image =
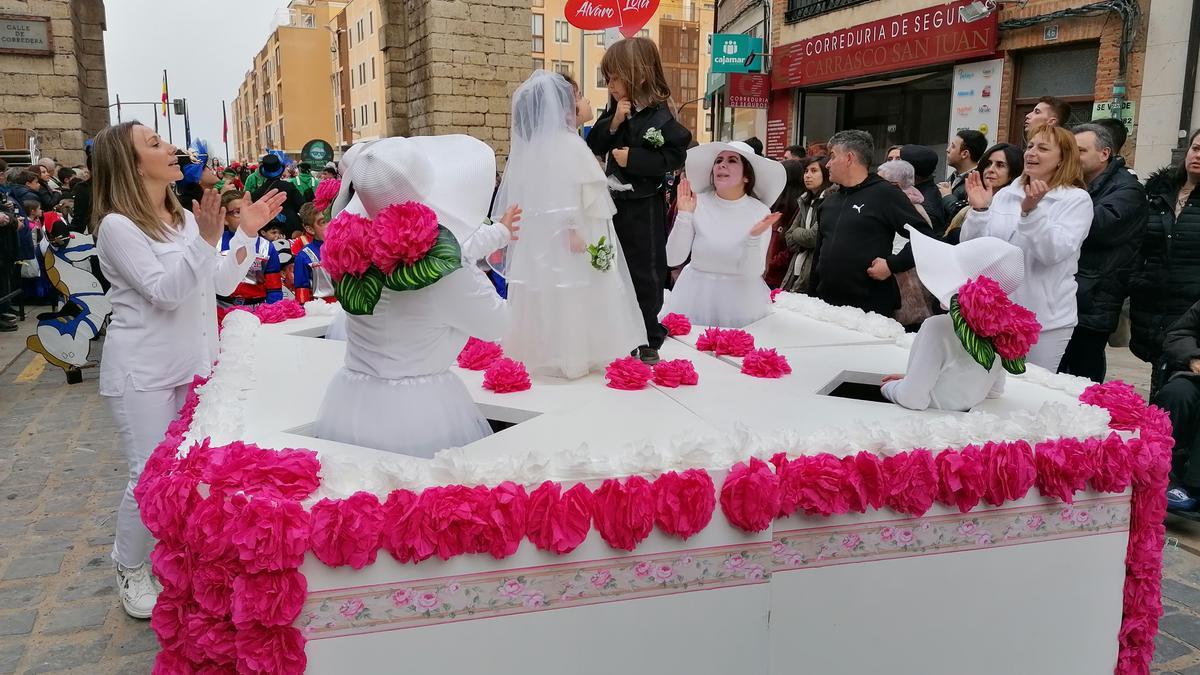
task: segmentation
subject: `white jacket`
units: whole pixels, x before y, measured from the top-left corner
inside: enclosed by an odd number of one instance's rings
[[[962,226],[961,241],[988,236],[1004,239],[1022,249],[1024,256],[1024,283],[1012,296],[1013,301],[1033,311],[1044,331],[1062,328],[1072,328],[1077,324],[1076,275],[1082,243],[1089,233],[1093,217],[1092,201],[1086,190],[1073,187],[1059,187],[1048,192],[1035,209],[1024,217],[1021,212],[1024,191],[1020,179],[997,192],[988,211],[969,210]]]

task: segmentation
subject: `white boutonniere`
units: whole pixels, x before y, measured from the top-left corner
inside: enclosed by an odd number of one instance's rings
[[[607,240],[607,236],[601,236],[596,244],[587,245],[591,265],[598,271],[605,272],[611,269],[614,256],[614,247]]]
[[[665,144],[665,140],[660,130],[652,127],[647,130],[643,137],[647,144],[654,148],[660,148]]]

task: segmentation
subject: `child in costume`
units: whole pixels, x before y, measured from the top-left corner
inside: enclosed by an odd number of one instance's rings
[[[767,315],[770,307],[770,290],[762,278],[772,228],[782,215],[770,213],[770,208],[786,185],[786,171],[780,162],[756,155],[744,142],[703,144],[688,151],[686,178],[679,187],[677,217],[667,243],[667,263],[672,266],[683,264],[690,256],[691,261],[682,271],[662,312],[683,314],[696,325],[741,328]]]
[[[333,283],[327,272],[321,265],[320,251],[324,241],[327,224],[324,213],[319,211],[313,203],[307,203],[301,208],[300,215],[301,221],[310,240],[308,244],[304,245],[295,259],[293,272],[296,300],[302,304],[314,299],[320,299],[330,302],[336,301]]]
[[[455,232],[472,233],[486,217],[495,173],[495,154],[485,143],[465,135],[380,139],[360,153],[347,179],[356,185],[353,203],[331,221],[321,252],[322,263],[334,281],[346,320],[347,342],[344,367],[331,379],[314,428],[317,437],[414,456],[431,457],[442,448],[467,445],[491,433],[490,426],[451,367],[470,336],[497,341],[507,329],[507,309],[477,266],[464,262]]]
[[[579,96],[570,83],[559,74],[538,70],[514,92],[512,114],[512,149],[494,206],[499,213],[518,203],[523,213],[520,239],[509,245],[504,270],[512,324],[502,343],[507,355],[524,363],[530,372],[569,378],[579,378],[644,344],[646,336],[629,273],[610,224],[615,208],[608,192],[606,177],[576,130]]]
[[[218,296],[218,304],[222,307],[244,306],[278,302],[283,299],[281,269],[278,253],[270,241],[262,235],[260,230],[260,235],[255,239],[254,261],[250,266],[243,280],[229,296]],[[223,234],[221,248],[223,255],[228,253],[230,243],[239,229],[241,221],[241,208],[247,197],[246,193],[241,191],[230,191],[221,196],[221,202],[225,210],[225,222],[226,230]],[[263,230],[273,224],[268,223]]]
[[[1005,371],[1017,374],[1025,371],[1025,357],[1041,329],[1031,311],[1011,302],[1008,297],[1024,283],[1024,259],[1020,249],[998,238],[988,237],[965,241],[955,246],[921,234],[909,226],[917,274],[927,289],[950,311],[924,320],[911,348],[906,373],[883,378],[882,395],[899,406],[915,410],[935,409],[965,412],[987,399],[999,397],[1003,392]],[[986,312],[977,311],[980,306],[988,308]]]
[[[668,333],[658,320],[667,278],[666,241],[666,176],[683,165],[692,134],[676,120],[670,105],[671,92],[664,73],[658,48],[651,39],[638,37],[619,41],[606,51],[600,67],[610,93],[608,107],[589,132],[587,143],[593,154],[606,158],[606,171],[616,208],[613,224],[628,266],[647,336],[647,343],[636,350],[637,357],[650,364],[658,362],[658,351]]]

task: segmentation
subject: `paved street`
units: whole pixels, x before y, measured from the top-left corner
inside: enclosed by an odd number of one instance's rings
[[[22,348],[33,321],[26,321],[21,332],[0,334],[0,673],[36,673],[61,672],[93,675],[149,673],[157,646],[147,622],[128,619],[116,604],[109,552],[112,540],[113,516],[125,479],[125,467],[106,406],[97,393],[95,369],[86,370],[83,384],[67,386],[62,372]],[[1200,675],[1200,523],[1170,518],[1164,596],[1167,607],[1160,634],[1154,672],[1164,675]],[[1147,370],[1132,357],[1114,352],[1112,376],[1125,378],[1145,390]]]

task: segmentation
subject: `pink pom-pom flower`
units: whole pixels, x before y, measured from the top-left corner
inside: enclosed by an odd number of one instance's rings
[[[568,554],[582,543],[590,530],[592,522],[592,492],[581,482],[563,493],[560,483],[546,481],[530,494],[527,519],[527,537],[539,549],[561,555]]]
[[[357,570],[374,563],[379,546],[384,523],[384,513],[377,497],[368,492],[358,492],[343,500],[322,499],[311,508],[310,547],[318,559],[332,567],[347,565]]]
[[[791,373],[791,368],[784,356],[777,353],[775,349],[763,349],[754,350],[744,357],[741,372],[754,377],[774,379],[780,378]]]
[[[498,393],[510,393],[528,390],[531,386],[531,381],[524,365],[520,362],[507,358],[500,358],[490,365],[485,372],[483,380],[483,388]]]
[[[374,247],[370,241],[371,221],[359,215],[342,210],[330,223],[326,231],[326,237],[322,246],[321,259],[322,266],[336,282],[345,274],[360,275],[369,269],[372,263],[371,253]]]
[[[740,529],[751,532],[759,532],[768,528],[780,509],[780,479],[771,469],[770,465],[757,458],[751,458],[749,464],[741,463],[736,464],[726,478],[720,493],[720,504],[723,512],[731,524]]]
[[[697,341],[696,348],[700,351],[712,351],[716,356],[727,355],[737,357],[744,357],[753,350],[755,346],[753,336],[743,330],[731,329],[709,328],[700,335]]]
[[[614,549],[631,551],[651,533],[655,521],[656,504],[653,486],[642,476],[632,476],[623,483],[615,479],[607,479],[593,494],[593,521],[602,538]]]
[[[696,385],[698,381],[698,375],[695,370],[694,365],[691,361],[684,359],[661,361],[653,367],[653,382],[661,387],[674,388],[684,385]]]
[[[703,530],[710,522],[715,509],[716,499],[715,485],[710,475],[704,469],[690,469],[681,473],[671,471],[663,474],[653,483],[656,503],[656,522],[661,530],[685,540]]]
[[[340,191],[341,181],[337,179],[327,179],[320,182],[316,189],[313,202],[316,209],[323,212],[330,207]]]
[[[990,338],[1000,334],[1007,325],[1009,311],[1013,304],[1009,298],[996,281],[988,277],[982,276],[969,281],[960,288],[958,294],[958,302],[963,318],[971,329],[980,336]]]
[[[459,367],[469,370],[485,370],[503,356],[503,350],[499,344],[492,342],[480,340],[474,337],[470,337],[458,356],[457,361]]]
[[[771,290],[770,295],[770,299],[772,303],[775,303],[779,294],[785,291],[781,289],[777,288]]]
[[[424,258],[436,242],[438,235],[438,223],[436,214],[428,207],[418,202],[411,201],[398,204],[393,204],[381,210],[372,221],[371,238],[371,257],[373,262],[385,275],[391,273],[399,264],[410,265]]]
[[[1147,410],[1147,403],[1132,386],[1122,381],[1118,380],[1101,384],[1090,385],[1078,398],[1082,403],[1103,408],[1110,413],[1110,427],[1119,430],[1137,430]]]
[[[669,313],[663,317],[660,323],[667,329],[669,336],[683,336],[689,334],[692,328],[690,320],[684,315],[677,313]]]
[[[633,356],[629,356],[615,360],[607,366],[605,376],[608,381],[607,386],[614,389],[623,390],[642,390],[652,378],[653,374],[652,368]]]
[[[285,299],[274,303],[263,303],[253,309],[253,313],[258,317],[261,323],[266,324],[280,323],[289,319],[305,317],[306,311],[301,304],[291,299]]]

